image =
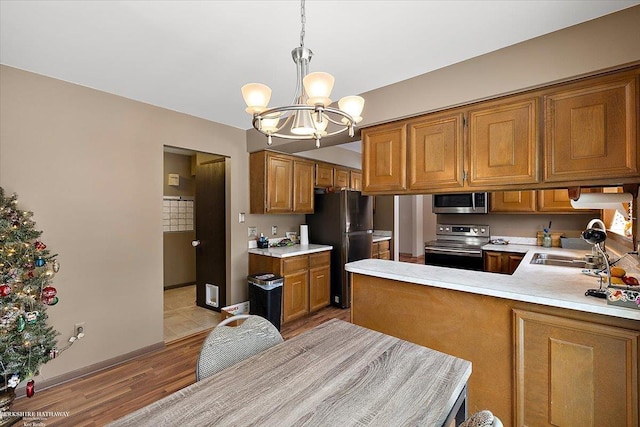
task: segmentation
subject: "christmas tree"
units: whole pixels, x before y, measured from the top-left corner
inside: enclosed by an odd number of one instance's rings
[[[33,395],[34,390],[32,376],[37,375],[39,367],[57,355],[55,336],[59,334],[47,324],[46,306],[58,303],[57,290],[51,285],[53,276],[59,269],[59,264],[40,239],[42,232],[35,229],[32,212],[22,211],[17,208],[17,195],[5,197],[4,190],[0,186],[0,392],[13,390],[21,381],[30,380],[27,384],[27,397]]]

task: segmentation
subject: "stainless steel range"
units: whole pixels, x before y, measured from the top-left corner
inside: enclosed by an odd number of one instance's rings
[[[460,225],[438,224],[436,234],[438,240],[430,241],[425,243],[425,265],[432,265],[459,268],[474,270],[483,270],[482,246],[490,242],[490,233],[489,226],[485,225]]]

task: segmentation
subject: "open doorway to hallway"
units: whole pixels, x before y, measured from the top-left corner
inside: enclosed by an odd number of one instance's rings
[[[164,338],[165,342],[173,341],[213,327],[220,321],[220,308],[224,305],[226,289],[225,188],[225,158],[221,156],[165,146],[164,151],[163,196],[163,240]]]

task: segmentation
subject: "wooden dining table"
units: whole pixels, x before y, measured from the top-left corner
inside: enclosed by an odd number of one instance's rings
[[[457,426],[466,416],[466,385],[471,373],[471,362],[346,322],[335,319],[329,321],[138,410],[114,422],[109,426],[380,426],[449,426],[454,419]]]

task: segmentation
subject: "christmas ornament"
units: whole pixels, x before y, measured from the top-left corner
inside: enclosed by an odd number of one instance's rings
[[[21,316],[19,316],[17,320],[17,328],[16,328],[18,332],[22,332],[24,330],[25,326],[25,321],[23,317]]]
[[[58,349],[54,348],[49,351],[49,356],[52,360],[53,359],[57,357],[59,353]]]
[[[56,274],[59,271],[60,267],[60,265],[57,260],[53,262],[53,270]]]
[[[26,394],[29,398],[33,396],[35,392],[35,383],[33,379],[29,381],[28,382],[26,388]]]
[[[26,312],[25,314],[25,318],[27,323],[31,324],[35,323],[39,314],[39,312],[37,311],[33,311],[29,312]]]
[[[42,294],[43,298],[50,298],[54,297],[57,293],[57,289],[51,286],[47,286],[42,290]]]
[[[41,267],[45,265],[46,261],[42,258],[39,258],[35,260],[35,266],[37,267]]]
[[[46,247],[46,245],[40,241],[36,241],[35,244],[36,251],[37,250],[44,250]]]
[[[15,320],[18,315],[18,311],[11,311],[4,314],[0,318],[0,327],[9,328]]]
[[[1,285],[0,288],[0,297],[4,297],[9,295],[11,292],[11,287],[8,285]]]
[[[14,388],[18,385],[20,381],[18,376],[17,374],[13,374],[9,379],[7,384],[10,388]]]
[[[53,297],[44,299],[43,298],[43,302],[48,305],[52,306],[57,304],[59,300],[60,299],[56,296]]]

